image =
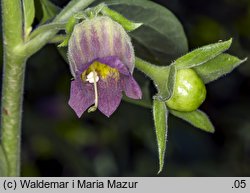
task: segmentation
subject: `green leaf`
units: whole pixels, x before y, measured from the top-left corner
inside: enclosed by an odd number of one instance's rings
[[[224,75],[231,72],[231,71],[242,63],[246,61],[247,59],[240,60],[240,59],[234,56],[227,54],[222,54],[207,62],[202,65],[195,67],[194,69],[203,81],[204,83],[208,83],[215,80]]]
[[[72,33],[75,25],[78,21],[78,19],[74,16],[73,16],[67,21],[66,28],[66,37],[63,42],[62,42],[57,46],[60,47],[64,47],[68,46],[68,43]]]
[[[53,31],[53,29],[57,30],[61,30],[65,29],[66,23],[54,23],[56,22],[52,23],[46,24],[40,26],[33,31],[30,35],[29,39],[31,39],[47,31],[52,29]]]
[[[106,0],[105,3],[112,9],[118,12],[130,20],[139,23],[144,23],[141,27],[134,31],[130,33],[131,38],[132,37],[135,50],[137,56],[156,64],[161,65],[165,65],[169,63],[181,55],[182,55],[188,51],[188,47],[186,37],[182,26],[178,19],[166,8],[155,3],[151,1],[141,0]]]
[[[169,65],[171,66],[167,66],[159,70],[157,78],[154,79],[154,82],[156,86],[159,93],[159,96],[161,100],[165,101],[169,99],[172,95],[173,93],[176,76],[176,69],[174,65]]]
[[[68,34],[63,41],[64,42],[62,42],[57,46],[60,47],[67,47],[68,45],[68,44],[70,37]]]
[[[138,28],[143,24],[141,23],[135,23],[127,19],[122,15],[117,12],[112,10],[113,9],[110,9],[106,6],[104,6],[101,11],[104,15],[106,15],[110,17],[114,20],[122,25],[125,30],[129,32],[132,31],[133,31]]]
[[[67,21],[66,26],[66,33],[70,34],[69,33],[71,34],[73,30],[75,25],[78,21],[78,20],[75,16],[71,16],[73,17],[69,17],[71,18]]]
[[[173,77],[173,74],[170,75],[171,69],[173,73],[173,68],[169,66],[164,66],[166,67],[161,67],[155,71],[156,76],[152,79],[157,89],[159,94],[159,98],[162,100],[166,100],[171,97],[173,89],[174,88],[171,88],[174,84],[175,83],[171,81],[174,79],[175,75]]]
[[[176,73],[177,71],[174,65],[172,65],[171,64],[170,69],[167,85],[168,89],[168,96],[166,100],[170,98],[171,98],[172,94],[173,94],[174,86],[176,78]]]
[[[23,9],[24,23],[24,27],[25,37],[27,37],[32,30],[32,24],[34,20],[35,16],[35,11],[34,0],[24,0],[22,1],[23,5]]]
[[[60,12],[60,8],[58,7],[48,0],[40,0],[42,7],[43,13],[43,17],[41,21],[41,24],[43,24],[49,20],[55,17],[57,14],[58,13]]]
[[[178,111],[170,110],[170,113],[179,118],[184,120],[185,121],[189,123],[195,127],[196,127],[202,130],[207,132],[214,133],[214,127],[207,115],[203,112],[199,110],[194,111],[190,112],[182,112]]]
[[[167,125],[168,115],[168,110],[167,110],[165,102],[160,101],[156,99],[153,102],[153,116],[155,127],[156,134],[158,147],[159,159],[159,169],[158,173],[160,173],[162,171],[164,164],[165,153],[166,147],[167,135],[168,123]]]
[[[183,56],[179,58],[175,61],[175,65],[177,69],[191,68],[203,64],[208,61],[214,58],[223,52],[227,50],[231,46],[232,40],[231,38],[230,40],[222,42],[211,44],[210,44],[194,50]]]
[[[1,145],[0,146],[0,177],[3,177],[8,175],[8,167],[6,157]]]

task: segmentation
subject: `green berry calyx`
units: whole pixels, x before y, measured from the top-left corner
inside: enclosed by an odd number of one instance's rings
[[[173,94],[170,99],[166,101],[167,106],[171,109],[179,111],[185,111],[183,112],[193,111],[195,110],[202,104],[206,97],[206,88],[202,80],[201,79],[194,70],[190,69],[182,69],[177,71],[176,75],[176,79],[173,91]]]

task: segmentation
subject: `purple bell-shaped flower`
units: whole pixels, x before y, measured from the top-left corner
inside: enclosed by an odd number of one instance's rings
[[[132,76],[135,61],[134,50],[130,38],[121,25],[109,18],[109,17],[102,16],[86,20],[76,25],[70,38],[68,46],[68,55],[71,71],[74,79],[71,83],[71,89],[69,103],[79,118],[89,107],[89,112],[96,110],[97,108],[104,114],[109,117],[117,108],[121,101],[123,90],[127,96],[134,99],[141,99],[142,95],[140,87]]]

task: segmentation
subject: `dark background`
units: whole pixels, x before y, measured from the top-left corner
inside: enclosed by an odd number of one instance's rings
[[[71,75],[68,66],[58,53],[55,45],[48,45],[30,59],[27,66],[24,100],[22,136],[22,176],[157,176],[158,166],[158,155],[151,110],[123,102],[115,113],[109,119],[97,111],[91,114],[85,113],[79,120],[68,104]],[[201,107],[210,117],[217,131],[213,134],[205,133],[170,115],[166,162],[163,172],[159,176],[250,176],[250,114],[250,62],[248,61],[228,75],[207,85],[208,94],[205,102]],[[233,37],[234,39],[232,47],[229,52],[242,58],[250,57],[250,0],[245,0],[157,0],[157,2],[171,10],[179,19],[183,25],[188,39],[190,50],[204,45]],[[52,1],[61,6],[65,5],[67,1]],[[136,70],[137,76],[141,74]]]

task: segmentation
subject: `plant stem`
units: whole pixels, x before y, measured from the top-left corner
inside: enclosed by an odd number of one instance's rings
[[[159,79],[159,75],[161,75],[163,70],[166,67],[157,66],[145,61],[141,59],[136,57],[135,61],[135,65],[137,69],[138,69],[148,76],[150,78],[153,80],[155,80]]]
[[[25,60],[21,58],[22,59],[11,56],[11,57],[6,56],[5,60],[3,76],[2,103],[2,118],[1,122],[2,130],[2,142],[3,148],[7,157],[8,169],[8,176],[20,176],[20,138],[21,133],[20,129],[21,127],[21,123],[23,87],[24,80]]]
[[[71,16],[80,11],[84,9],[96,0],[71,0],[67,6],[57,15],[51,24],[51,25],[54,23],[62,23],[67,22],[67,21]],[[40,34],[39,35],[32,39],[25,45],[23,50],[19,50],[22,51],[26,54],[24,55],[30,56],[39,50],[57,34],[59,30],[57,29],[52,29],[50,30],[49,30]]]
[[[135,61],[135,65],[137,69],[138,69],[144,73],[150,78],[152,79],[159,93],[162,97],[163,98],[167,98],[169,94],[168,85],[169,81],[168,81],[170,73],[170,66],[157,66],[145,61],[141,59],[136,57]]]
[[[22,43],[23,39],[22,25],[22,16],[21,1],[19,0],[1,0],[2,4],[1,3],[2,9],[2,20],[3,34],[4,46],[10,48],[8,49],[13,51],[13,49],[14,47]]]
[[[22,18],[21,0],[2,0],[3,41],[4,43],[4,58],[3,81],[2,91],[1,128],[1,141],[3,150],[5,153],[8,166],[7,175],[10,176],[20,176],[20,138],[21,116],[22,97],[23,89],[24,72],[25,64],[26,59],[16,51],[17,47],[23,43]]]
[[[7,174],[9,176],[20,176],[20,155],[21,127],[22,103],[24,80],[25,68],[26,60],[45,45],[59,30],[55,29],[49,30],[27,43],[24,43],[23,39],[23,18],[21,0],[2,0],[2,11],[4,52],[3,84],[2,89],[1,130],[1,145],[7,160],[8,167]],[[57,16],[53,22],[61,22],[66,20],[75,13],[85,8],[95,0],[72,0]]]
[[[6,158],[5,153],[1,145],[0,147],[0,177],[2,177],[7,176],[8,172],[8,167]]]

